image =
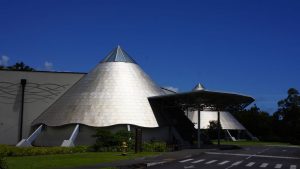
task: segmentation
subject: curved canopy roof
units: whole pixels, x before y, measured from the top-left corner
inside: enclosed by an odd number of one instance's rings
[[[159,102],[163,102],[166,106],[183,107],[193,107],[198,108],[213,107],[217,110],[227,110],[235,107],[244,108],[253,102],[254,100],[252,97],[234,93],[223,92],[204,90],[192,90],[194,91],[181,93],[163,95],[159,96],[150,97],[149,100],[157,101]]]

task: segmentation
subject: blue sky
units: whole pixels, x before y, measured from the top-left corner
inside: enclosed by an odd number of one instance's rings
[[[276,110],[278,100],[286,97],[286,92],[290,86],[300,90],[300,1],[253,0],[203,1],[169,1],[149,0],[145,1],[103,0],[46,0],[26,1],[0,0],[0,63],[9,65],[21,61],[40,70],[46,70],[45,65],[52,70],[61,71],[87,72],[95,66],[111,49],[120,44],[159,85],[177,88],[181,91],[189,91],[200,81],[207,89],[214,90],[237,92],[253,96],[256,100],[256,104],[261,108],[271,113]]]

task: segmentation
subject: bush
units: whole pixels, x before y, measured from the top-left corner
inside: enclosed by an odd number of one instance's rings
[[[0,156],[0,169],[8,169],[8,167],[5,159],[3,155],[1,153]]]
[[[167,150],[167,146],[165,142],[159,141],[152,141],[150,142],[144,142],[142,146],[143,146],[143,151],[150,152],[165,152]]]
[[[128,150],[134,150],[135,142],[135,137],[134,133],[126,130],[121,130],[117,132],[116,131],[115,136],[118,146],[121,146],[123,142],[126,142],[128,147]]]
[[[94,151],[98,151],[102,152],[107,151],[121,151],[122,142],[126,142],[128,147],[127,146],[127,151],[134,151],[135,145],[135,137],[134,133],[126,130],[121,130],[115,133],[112,133],[108,130],[102,129],[98,129],[96,134],[92,136],[97,138],[96,139],[96,143],[92,146],[91,147]],[[143,147],[143,151],[152,152],[164,152],[167,150],[167,146],[165,142],[159,141],[152,141],[150,142],[144,142],[142,146]]]
[[[60,154],[66,154],[79,153],[86,152],[88,151],[88,147],[86,146],[66,147],[17,147],[4,145],[0,145],[0,154],[2,154],[2,156],[28,156],[41,155]]]
[[[95,137],[96,137],[96,143],[90,148],[94,151],[101,151],[99,152],[110,151],[114,152],[117,151],[121,151],[121,148],[122,142],[126,142],[128,147],[127,149],[130,151],[131,150],[133,150],[134,146],[134,135],[133,133],[126,130],[121,130],[115,133],[112,133],[108,130],[102,129],[98,129],[95,135],[92,136]]]
[[[210,121],[209,122],[208,129],[203,132],[211,139],[217,139],[218,137],[218,121],[214,120]],[[220,136],[224,134],[223,133],[222,126],[219,127],[221,127],[220,130]]]

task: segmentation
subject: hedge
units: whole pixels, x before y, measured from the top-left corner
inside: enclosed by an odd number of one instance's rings
[[[161,141],[153,141],[149,142],[144,142],[142,145],[142,150],[146,152],[163,152],[167,151],[167,144],[165,142]]]
[[[28,156],[41,155],[60,154],[66,154],[79,153],[86,152],[88,151],[88,147],[86,146],[66,147],[19,147],[4,145],[0,145],[0,156]]]

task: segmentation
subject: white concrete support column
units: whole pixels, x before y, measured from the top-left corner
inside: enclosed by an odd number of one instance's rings
[[[251,135],[253,134],[248,131],[249,130],[245,130],[246,134],[251,138],[251,140],[255,141],[259,141],[259,139],[253,135]]]
[[[131,129],[130,124],[127,124],[127,128],[128,132],[131,132]],[[130,136],[129,140],[133,139],[131,138]]]
[[[42,131],[44,125],[42,123],[27,139],[23,139],[15,146],[20,147],[30,147],[32,146],[32,142],[37,138]]]
[[[127,124],[127,129],[129,133],[131,131],[130,124]]]
[[[232,136],[229,130],[225,130],[230,138],[232,142],[233,141],[237,141],[235,137]]]
[[[79,131],[79,124],[77,124],[74,129],[69,139],[68,140],[64,140],[61,146],[62,147],[71,147],[75,146],[74,142],[78,135]]]

